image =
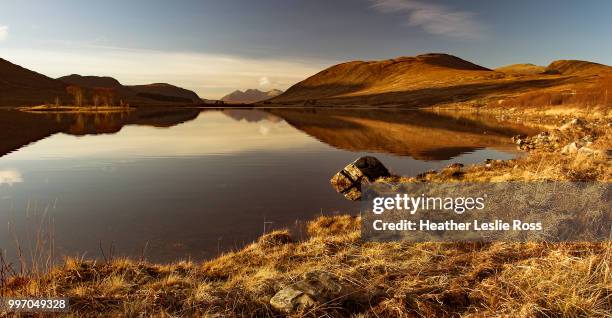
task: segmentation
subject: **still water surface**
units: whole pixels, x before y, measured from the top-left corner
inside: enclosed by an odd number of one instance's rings
[[[33,246],[40,220],[51,220],[56,255],[82,255],[100,258],[101,250],[113,245],[115,254],[136,257],[144,254],[148,260],[165,262],[188,257],[197,260],[215,256],[218,252],[238,248],[273,228],[300,228],[296,224],[322,214],[345,213],[358,214],[359,204],[345,200],[331,189],[329,178],[349,162],[363,155],[375,155],[394,173],[411,175],[457,162],[469,164],[483,161],[487,158],[506,159],[516,155],[507,137],[525,130],[521,127],[451,116],[426,115],[413,112],[382,111],[198,110],[122,115],[20,114],[1,112],[19,130],[3,135],[4,153],[0,158],[0,245],[10,254],[14,249],[16,237],[24,249]]]

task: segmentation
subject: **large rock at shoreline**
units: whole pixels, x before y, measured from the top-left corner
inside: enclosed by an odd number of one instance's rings
[[[355,201],[361,199],[361,183],[370,183],[382,177],[387,177],[391,175],[388,170],[376,157],[366,156],[360,158],[348,165],[342,170],[333,176],[331,180],[331,184],[337,192],[343,194],[347,199]]]

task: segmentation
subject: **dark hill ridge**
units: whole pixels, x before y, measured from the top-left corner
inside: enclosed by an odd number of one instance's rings
[[[41,104],[47,102],[52,102],[56,97],[63,98],[68,98],[67,94],[65,90],[66,85],[62,82],[27,69],[0,58],[0,106],[19,105],[30,105]]]
[[[58,78],[68,84],[75,85],[92,89],[95,88],[111,88],[118,92],[120,97],[126,101],[136,103],[148,100],[162,103],[166,102],[175,103],[200,103],[201,101],[199,97],[195,92],[165,83],[158,83],[143,85],[137,85],[127,86],[123,85],[117,80],[111,77],[89,76],[84,76],[73,74],[71,75]]]
[[[157,100],[163,101],[168,98],[173,98],[177,101],[185,101],[193,103],[200,103],[201,99],[195,92],[169,84],[165,83],[155,83],[153,84],[143,85],[139,85],[127,86],[131,89],[139,96],[150,98]]]
[[[68,84],[91,88],[97,87],[112,88],[123,88],[123,85],[117,80],[111,77],[93,76],[84,76],[76,74],[72,74],[67,76],[59,77],[58,80]]]
[[[145,85],[125,86],[112,77],[92,76],[85,76],[74,74],[54,79],[27,69],[0,58],[0,106],[17,106],[38,105],[48,103],[54,103],[55,99],[59,97],[60,103],[70,103],[73,99],[66,91],[66,86],[75,85],[84,88],[85,98],[89,99],[94,88],[111,88],[116,91],[115,102],[121,100],[136,106],[175,104],[198,104],[202,101],[195,92],[165,83],[160,83]]]

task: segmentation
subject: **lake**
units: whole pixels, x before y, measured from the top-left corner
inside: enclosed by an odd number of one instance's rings
[[[533,132],[528,128],[475,115],[425,113],[421,111],[333,109],[206,110],[196,109],[146,109],[123,114],[30,114],[0,110],[0,123],[3,127],[0,140],[0,245],[10,256],[15,254],[16,240],[23,251],[35,249],[38,230],[50,231],[56,256],[70,255],[100,258],[112,253],[116,256],[145,257],[150,261],[165,262],[188,258],[195,260],[210,258],[221,252],[239,248],[271,229],[288,228],[301,237],[301,224],[322,214],[347,213],[358,215],[360,204],[346,200],[332,189],[329,180],[336,172],[363,154],[376,156],[395,174],[412,175],[458,162],[466,164],[482,162],[486,159],[508,159],[517,155],[509,136]]]

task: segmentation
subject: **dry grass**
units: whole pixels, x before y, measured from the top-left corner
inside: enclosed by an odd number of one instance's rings
[[[273,232],[241,250],[201,264],[185,262],[168,265],[157,265],[121,259],[106,263],[68,259],[64,265],[38,277],[13,277],[2,291],[4,295],[54,296],[58,295],[70,297],[74,316],[151,316],[270,317],[278,315],[270,308],[269,301],[276,291],[297,281],[304,272],[316,269],[330,273],[350,285],[365,301],[359,304],[327,303],[297,316],[366,317],[470,316],[481,317],[499,315],[534,317],[605,317],[612,309],[610,274],[610,243],[539,244],[533,243],[456,244],[446,243],[364,243],[359,240],[359,219],[347,216],[321,217],[308,225],[310,238],[302,242],[292,242],[287,232]]]
[[[504,101],[504,105],[509,107],[530,108],[538,108],[556,106],[570,106],[582,108],[597,107],[612,107],[612,74],[603,74],[591,84],[583,83],[576,85],[547,90],[538,90],[525,93]]]

